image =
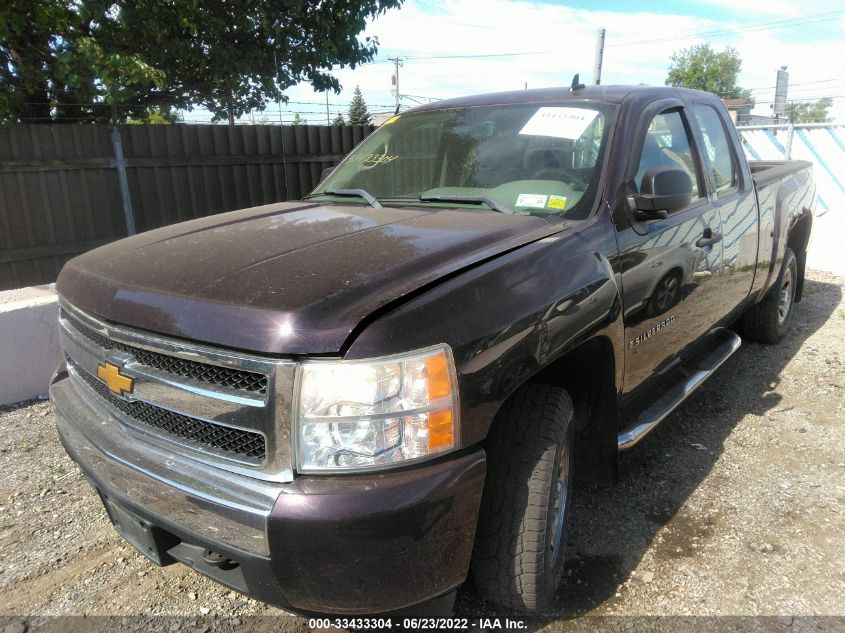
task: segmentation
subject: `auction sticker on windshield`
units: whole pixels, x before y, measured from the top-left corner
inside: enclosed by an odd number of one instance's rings
[[[546,205],[548,196],[537,194],[528,194],[524,193],[519,195],[516,201],[516,207],[543,209]]]
[[[573,140],[580,138],[586,129],[597,115],[598,111],[583,108],[561,107],[541,107],[527,122],[518,134],[522,135],[543,136],[562,138]]]

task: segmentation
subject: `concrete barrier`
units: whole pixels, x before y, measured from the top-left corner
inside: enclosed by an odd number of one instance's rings
[[[61,360],[61,352],[58,340],[58,310],[56,294],[52,284],[47,285],[0,292],[0,405],[13,403],[38,397],[47,394],[49,379]]]

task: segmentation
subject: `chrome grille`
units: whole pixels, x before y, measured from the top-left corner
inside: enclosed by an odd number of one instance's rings
[[[267,378],[263,375],[245,371],[240,371],[178,358],[119,343],[98,333],[62,309],[61,316],[66,319],[84,336],[98,346],[106,350],[117,350],[131,354],[137,362],[174,375],[193,378],[208,383],[266,395],[267,385]]]
[[[146,425],[190,441],[236,455],[264,460],[266,451],[265,440],[261,434],[219,425],[187,416],[140,401],[126,401],[111,393],[105,384],[68,359],[68,364],[92,390],[112,406],[134,420]]]
[[[156,444],[219,468],[265,480],[284,482],[293,480],[291,452],[291,412],[296,364],[293,360],[270,359],[159,336],[103,321],[80,310],[60,296],[60,341],[68,361],[70,377],[90,406],[103,409],[114,421],[117,432],[133,433],[138,440]],[[131,392],[119,395],[113,392],[98,377],[98,367],[106,363],[116,366],[120,375],[134,380]]]

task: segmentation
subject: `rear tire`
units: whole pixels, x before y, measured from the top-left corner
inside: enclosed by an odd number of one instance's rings
[[[751,340],[763,343],[773,344],[779,342],[786,333],[793,310],[798,282],[797,261],[792,251],[787,249],[783,261],[781,271],[776,282],[767,293],[763,300],[747,309],[743,316],[742,325],[743,334]]]
[[[482,597],[497,605],[532,613],[540,613],[549,608],[558,587],[563,567],[565,538],[571,487],[571,436],[573,408],[569,395],[562,389],[547,385],[529,384],[517,391],[503,407],[496,419],[487,444],[488,465],[472,563],[472,570],[477,588]]]

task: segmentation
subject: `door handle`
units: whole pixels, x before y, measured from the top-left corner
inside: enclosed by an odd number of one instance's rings
[[[696,246],[701,247],[705,247],[710,246],[722,240],[722,234],[717,232],[712,231],[708,226],[703,232],[703,236],[696,241]]]

